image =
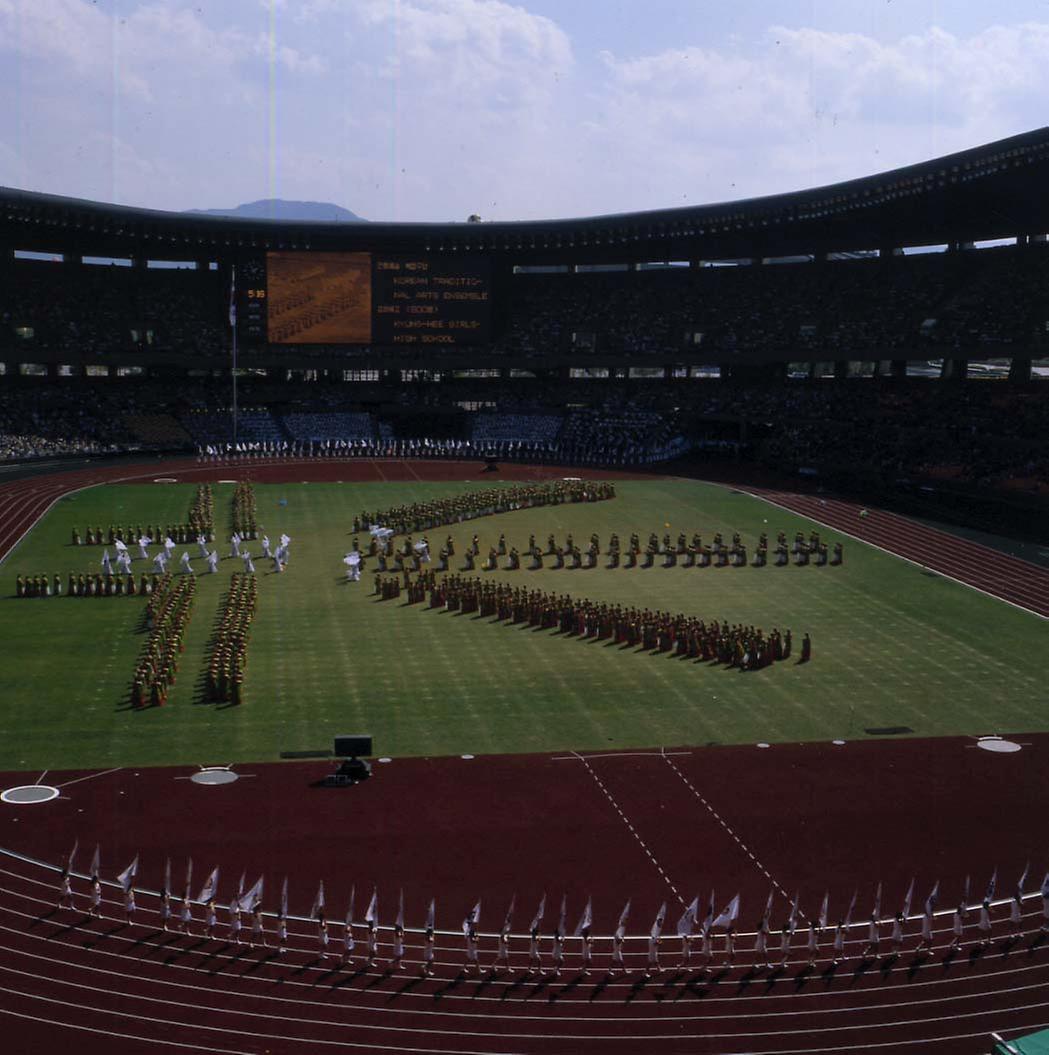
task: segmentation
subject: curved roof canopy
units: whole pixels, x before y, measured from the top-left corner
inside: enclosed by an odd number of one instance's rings
[[[955,154],[864,178],[797,192],[701,206],[546,221],[471,223],[312,223],[218,217],[133,208],[0,187],[0,241],[18,248],[183,258],[239,257],[255,250],[284,248],[429,253],[484,253],[513,263],[602,262],[738,258],[960,242],[1049,232],[1049,128],[1043,128]]]

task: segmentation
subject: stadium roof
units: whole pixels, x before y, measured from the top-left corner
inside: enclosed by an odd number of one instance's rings
[[[237,256],[264,249],[372,250],[417,253],[485,253],[516,263],[613,262],[734,258],[873,249],[910,245],[953,243],[1049,232],[1049,127],[926,162],[859,179],[791,193],[691,207],[544,221],[473,223],[317,223],[219,217],[134,208],[0,187],[0,240],[17,248],[173,256]]]

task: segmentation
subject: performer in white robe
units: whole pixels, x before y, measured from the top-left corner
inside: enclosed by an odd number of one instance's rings
[[[245,573],[254,574],[255,572],[255,568],[250,551],[246,550],[241,553],[241,557],[244,564]]]
[[[209,568],[209,572],[213,574],[217,573],[219,559],[217,554],[217,550],[214,550],[206,554],[206,557]]]
[[[193,574],[193,570],[190,561],[188,551],[184,551],[180,560],[180,563],[184,574]]]
[[[240,545],[241,537],[235,532],[231,535],[230,542],[231,548],[230,557],[240,557]]]
[[[104,550],[103,556],[101,560],[101,566],[105,575],[112,575],[112,570],[111,559],[108,550]]]
[[[140,558],[143,560],[149,560],[148,545],[152,543],[152,539],[145,535],[143,535],[137,539],[140,551]]]
[[[198,534],[196,542],[197,541],[200,557],[204,559],[208,558],[209,554],[206,537],[202,534]]]
[[[153,557],[153,569],[155,573],[162,574],[165,572],[166,564],[166,559],[164,551],[160,551]]]

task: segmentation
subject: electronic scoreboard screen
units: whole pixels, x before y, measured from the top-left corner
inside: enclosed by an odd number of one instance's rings
[[[475,257],[454,258],[347,252],[280,251],[266,253],[265,317],[267,342],[282,344],[356,344],[452,346],[489,341],[491,279],[488,259]]]

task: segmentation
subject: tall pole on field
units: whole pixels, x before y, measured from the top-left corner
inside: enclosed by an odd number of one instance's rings
[[[237,342],[235,272],[235,265],[231,265],[231,280],[229,318],[232,336],[231,349],[232,416],[232,442],[235,451],[238,434],[237,372]]]

